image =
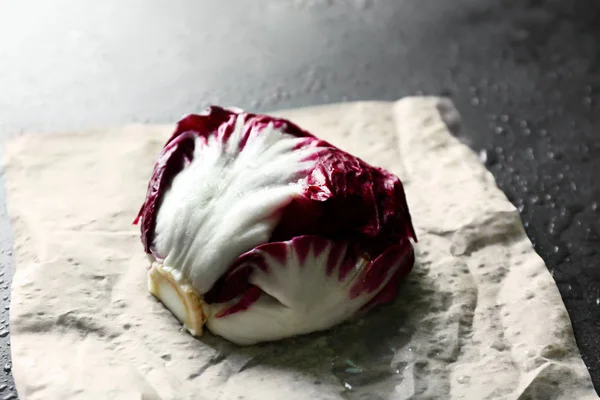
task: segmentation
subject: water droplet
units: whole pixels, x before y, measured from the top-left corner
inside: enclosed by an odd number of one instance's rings
[[[525,120],[521,120],[519,123],[520,127],[523,128],[527,128],[528,126],[528,122]]]
[[[457,382],[461,384],[465,384],[469,382],[470,380],[470,376],[464,375],[462,375],[457,378]]]
[[[8,384],[4,384],[0,385],[0,392],[1,392],[5,391],[8,386],[6,385]]]
[[[15,394],[11,393],[3,397],[3,400],[12,400],[16,399],[16,398]]]
[[[345,382],[344,385],[344,387],[348,390],[352,390],[352,387],[349,383]]]
[[[0,337],[5,337],[9,335],[9,331],[5,330],[1,331],[0,332]]]
[[[532,159],[534,159],[534,153],[532,148],[529,147],[525,149],[525,151],[527,158]]]
[[[507,114],[503,114],[501,115],[500,116],[500,120],[505,123],[509,121],[509,116]]]
[[[8,363],[4,365],[3,370],[6,372],[10,372],[12,368],[12,365],[9,363]]]
[[[481,149],[479,153],[479,158],[481,162],[485,164],[486,163],[488,158],[487,155],[487,150],[485,149]]]
[[[543,129],[542,128],[539,132],[540,136],[544,137],[547,136],[547,130]]]
[[[538,204],[540,203],[540,199],[539,196],[535,195],[533,195],[530,199],[531,203],[534,204]]]
[[[561,249],[557,246],[553,246],[555,247],[553,249],[554,253],[558,253],[560,250]]]
[[[502,127],[498,126],[496,126],[494,130],[496,134],[501,134],[505,131],[504,130]]]
[[[596,305],[600,305],[600,298],[596,298]]]

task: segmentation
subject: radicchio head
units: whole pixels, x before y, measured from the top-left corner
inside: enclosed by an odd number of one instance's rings
[[[329,328],[376,304],[389,302],[395,298],[399,283],[412,269],[414,256],[411,240],[416,240],[402,184],[393,173],[372,166],[303,130],[288,120],[213,106],[200,115],[189,115],[182,119],[159,155],[136,224],[141,220],[142,244],[152,260],[148,287],[182,322],[193,335],[200,335],[204,324],[214,333],[241,345],[273,340]]]

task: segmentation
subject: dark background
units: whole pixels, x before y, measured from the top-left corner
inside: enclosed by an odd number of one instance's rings
[[[0,131],[3,136],[24,131],[50,131],[132,123],[172,123],[185,113],[197,112],[209,104],[235,105],[255,111],[355,100],[392,100],[411,94],[443,94],[452,97],[463,116],[462,138],[482,157],[511,201],[518,206],[530,237],[555,278],[572,319],[578,343],[596,385],[600,388],[600,253],[599,219],[600,183],[592,174],[600,169],[599,103],[600,83],[600,6],[593,0],[261,0],[192,1],[145,0],[86,2],[72,0],[11,0],[0,5]],[[0,279],[0,366],[0,398],[15,392],[9,373],[8,301],[11,259],[10,227],[2,205],[0,220],[2,275]]]

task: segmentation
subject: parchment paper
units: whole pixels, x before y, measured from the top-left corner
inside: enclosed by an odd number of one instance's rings
[[[13,285],[11,317],[13,372],[21,399],[257,399],[569,399],[597,398],[575,343],[568,315],[549,272],[525,235],[517,213],[473,153],[449,134],[447,126],[458,123],[458,115],[450,102],[436,98],[408,98],[394,103],[376,102],[351,103],[286,111],[279,113],[367,161],[391,169],[403,179],[419,240],[416,266],[395,303],[327,332],[255,347],[239,348],[207,333],[200,341],[181,331],[177,320],[147,292],[145,275],[148,262],[143,253],[137,227],[130,225],[141,203],[155,158],[173,128],[139,125],[87,132],[21,136],[8,144],[5,168],[9,210],[14,226],[16,269]]]

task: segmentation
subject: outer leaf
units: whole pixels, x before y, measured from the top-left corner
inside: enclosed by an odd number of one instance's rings
[[[301,334],[327,329],[374,305],[391,301],[397,294],[399,281],[409,273],[414,263],[414,253],[409,240],[403,238],[398,245],[392,246],[371,262],[362,255],[358,245],[324,239],[317,236],[301,236],[285,242],[269,243],[243,254],[225,279],[248,283],[245,291],[235,298],[223,303],[212,303],[206,325],[211,331],[239,344],[250,344],[263,341],[274,340]]]

